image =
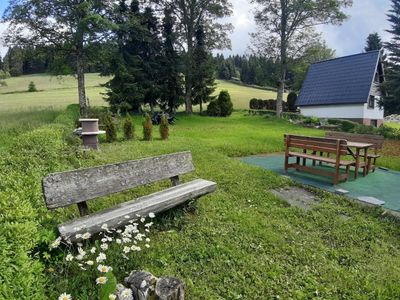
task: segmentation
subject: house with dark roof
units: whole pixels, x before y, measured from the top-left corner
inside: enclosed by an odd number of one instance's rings
[[[384,111],[379,107],[378,102],[382,96],[381,84],[384,82],[384,75],[381,58],[381,51],[377,50],[323,61],[312,64],[309,69],[296,103],[303,115],[324,118],[346,119],[358,122],[366,125],[379,126],[383,123]]]

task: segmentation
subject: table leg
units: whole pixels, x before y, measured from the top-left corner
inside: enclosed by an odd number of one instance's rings
[[[363,174],[364,178],[368,173],[368,170],[366,169],[370,166],[367,165],[368,148],[365,148],[364,151],[364,163]]]
[[[357,148],[356,151],[356,156],[355,154],[356,161],[355,170],[354,179],[357,179],[358,175],[359,163],[360,153],[360,149]]]

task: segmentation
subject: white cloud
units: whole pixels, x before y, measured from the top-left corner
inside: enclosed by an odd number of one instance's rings
[[[326,40],[329,47],[335,49],[337,56],[347,55],[362,52],[364,47],[366,38],[370,32],[378,32],[383,40],[387,40],[391,37],[385,30],[389,28],[386,14],[390,7],[390,1],[386,0],[354,0],[353,6],[345,11],[351,17],[340,26],[326,25],[318,27],[318,31],[322,31],[322,37]],[[233,16],[227,19],[235,26],[234,31],[231,35],[232,47],[232,51],[228,50],[223,51],[224,55],[235,54],[244,54],[248,48],[250,42],[249,33],[255,30],[255,24],[252,11],[253,7],[248,0],[232,0],[233,7],[234,11]]]
[[[3,33],[6,29],[8,25],[9,24],[4,23],[0,23],[0,56],[3,57],[5,56],[3,55],[5,55],[7,51],[7,47],[3,44],[2,39],[2,37],[1,39]]]
[[[349,19],[340,26],[324,25],[319,28],[322,32],[323,37],[327,42],[328,46],[336,50],[336,54],[339,56],[358,53],[363,51],[368,34],[376,32],[381,36],[384,41],[390,39],[390,35],[385,30],[390,27],[386,14],[390,8],[390,4],[388,0],[355,0],[353,6],[345,11],[349,15]]]

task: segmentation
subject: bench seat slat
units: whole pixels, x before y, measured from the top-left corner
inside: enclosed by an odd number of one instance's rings
[[[216,183],[207,180],[197,179],[192,181],[169,188],[165,190],[141,197],[137,199],[126,202],[100,212],[76,219],[58,226],[59,232],[65,238],[69,238],[74,242],[76,234],[88,232],[92,234],[102,231],[101,226],[106,223],[109,228],[116,228],[128,224],[129,219],[136,218],[136,214],[143,216],[147,216],[150,212],[157,213],[164,211],[190,200],[212,192],[216,190]]]
[[[336,159],[334,159],[326,157],[319,156],[308,154],[301,153],[297,152],[289,152],[289,156],[296,157],[298,157],[310,159],[318,161],[326,162],[327,163],[336,164]],[[353,165],[356,163],[353,161],[340,160],[340,165],[346,166],[349,165]]]

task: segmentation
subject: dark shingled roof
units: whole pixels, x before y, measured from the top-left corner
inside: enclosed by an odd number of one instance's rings
[[[373,81],[378,62],[379,62],[380,53],[379,50],[318,62],[311,65],[306,77],[296,103],[299,106],[320,105],[363,103],[368,101],[371,85]]]

